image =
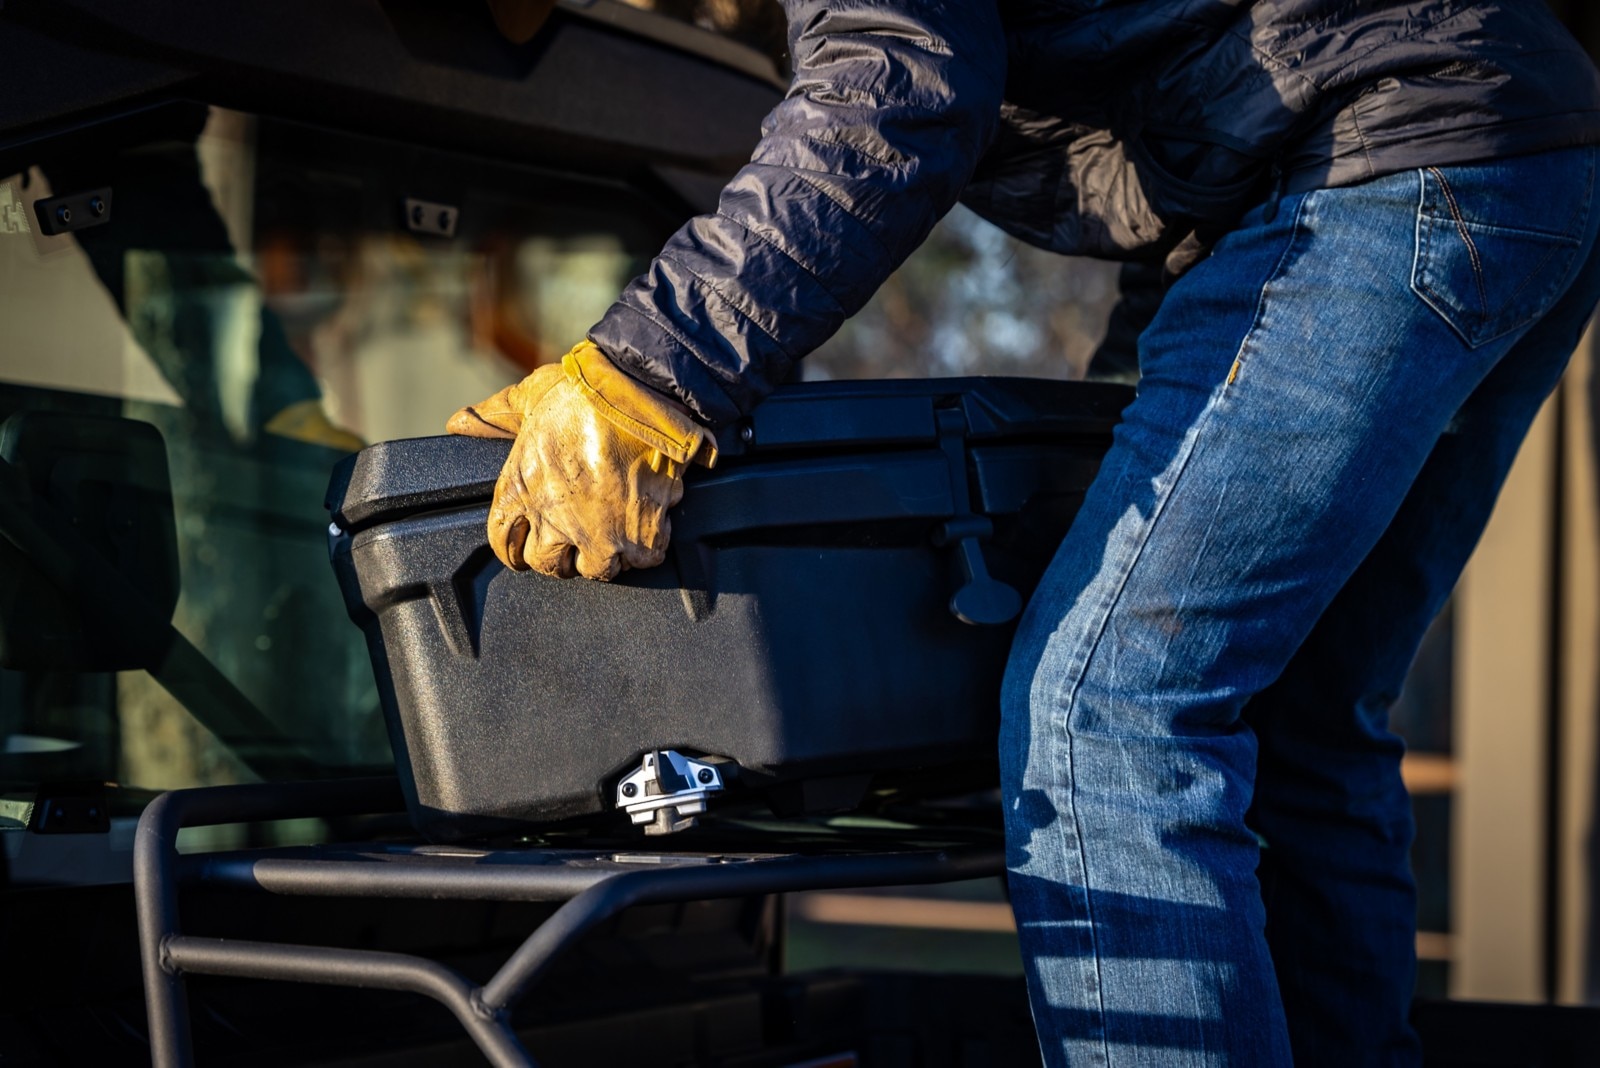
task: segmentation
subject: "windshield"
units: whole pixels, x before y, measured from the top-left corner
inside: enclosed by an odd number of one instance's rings
[[[0,788],[14,803],[0,818],[16,827],[41,784],[90,781],[144,790],[390,770],[390,755],[367,649],[346,613],[326,556],[324,493],[332,466],[367,441],[440,433],[447,415],[558,357],[597,318],[673,227],[672,217],[620,183],[560,175],[197,106],[176,107],[65,145],[46,145],[0,183],[0,548]],[[71,232],[48,234],[55,198],[105,189],[107,221]]]

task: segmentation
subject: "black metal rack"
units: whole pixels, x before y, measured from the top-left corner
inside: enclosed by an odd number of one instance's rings
[[[630,906],[822,889],[936,883],[998,875],[1004,868],[1003,850],[991,836],[954,836],[954,844],[936,844],[915,833],[898,842],[869,836],[823,848],[784,837],[746,838],[743,847],[716,852],[620,849],[613,843],[556,848],[457,849],[405,843],[266,849],[182,856],[175,847],[182,827],[319,817],[330,818],[402,811],[402,798],[393,779],[367,779],[311,783],[265,784],[182,790],[163,794],[147,807],[139,823],[135,848],[135,892],[153,1064],[161,1068],[193,1064],[184,976],[191,973],[407,991],[433,998],[448,1009],[494,1065],[534,1065],[509,1024],[510,1011],[582,935]],[[554,914],[534,929],[490,980],[479,987],[437,961],[404,953],[214,938],[182,933],[177,892],[185,884],[224,886],[283,895],[561,902]]]

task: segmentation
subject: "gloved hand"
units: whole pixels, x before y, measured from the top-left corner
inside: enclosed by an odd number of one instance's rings
[[[488,522],[489,546],[507,567],[566,578],[575,575],[608,581],[626,567],[649,567],[662,563],[671,530],[666,511],[682,498],[682,473],[691,461],[712,467],[716,458],[716,439],[673,401],[617,370],[592,342],[580,342],[558,365],[547,365],[481,403],[458,410],[447,423],[447,431],[468,436],[516,439],[496,486]]]

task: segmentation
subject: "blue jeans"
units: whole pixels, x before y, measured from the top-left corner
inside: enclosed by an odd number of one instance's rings
[[[1406,1017],[1414,978],[1415,893],[1407,864],[1413,826],[1387,713],[1429,622],[1442,606],[1482,529],[1524,433],[1562,371],[1600,292],[1593,147],[1473,165],[1407,172],[1353,187],[1307,192],[1251,214],[1173,288],[1139,344],[1143,379],[1081,512],[1023,616],[1006,677],[1001,745],[1011,890],[1046,1065],[1416,1064],[1421,1056]]]

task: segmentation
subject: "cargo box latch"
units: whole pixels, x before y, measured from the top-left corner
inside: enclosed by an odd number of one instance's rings
[[[978,626],[999,626],[1014,620],[1022,608],[1022,596],[1013,588],[989,575],[980,544],[992,537],[994,530],[991,519],[972,513],[966,463],[966,435],[968,428],[965,416],[959,409],[942,409],[937,412],[940,441],[948,466],[954,515],[934,531],[934,543],[953,552],[958,575],[956,589],[949,601],[949,611],[962,622]]]
[[[640,766],[622,779],[617,788],[615,805],[628,813],[633,824],[644,826],[646,835],[664,835],[693,827],[697,821],[696,817],[706,811],[709,794],[723,790],[722,775],[715,765],[686,757],[672,749],[646,753]]]

